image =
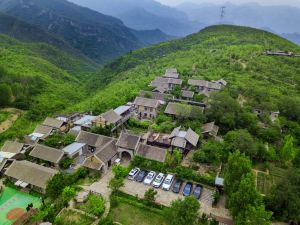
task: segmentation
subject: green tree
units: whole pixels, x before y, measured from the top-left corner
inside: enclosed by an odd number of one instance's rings
[[[112,178],[109,182],[109,183],[108,187],[114,192],[118,191],[120,188],[124,186],[124,182],[123,178],[117,178],[116,177]]]
[[[128,173],[128,169],[125,167],[121,165],[117,165],[113,166],[112,170],[115,178],[117,178],[117,179],[126,177],[126,176]]]
[[[88,212],[99,217],[104,213],[105,209],[105,201],[102,196],[99,196],[91,194],[89,196],[84,208],[86,209],[84,210]]]
[[[170,225],[181,225],[185,224],[192,225],[196,225],[198,222],[198,212],[200,208],[200,205],[198,200],[193,197],[188,196],[183,200],[178,199],[174,201],[171,203],[171,207],[166,209],[165,213],[166,217],[166,222],[167,220]]]
[[[68,186],[66,186],[63,190],[62,194],[62,198],[64,202],[64,203],[68,203],[71,199],[75,197],[76,193],[75,188]]]
[[[182,154],[180,150],[176,148],[176,149],[173,150],[173,153],[170,153],[170,151],[167,151],[166,159],[166,163],[168,167],[174,168],[180,164],[183,158]]]
[[[267,200],[267,204],[268,208],[274,212],[275,218],[286,221],[293,221],[296,223],[300,221],[300,169],[291,168],[293,169],[288,170],[281,181],[278,183],[272,191],[270,196]]]
[[[231,195],[229,199],[229,207],[233,217],[237,217],[240,213],[246,211],[247,207],[250,205],[255,205],[253,206],[261,205],[262,203],[262,199],[260,194],[256,191],[255,184],[255,179],[253,174],[252,173],[248,173],[244,175],[243,175],[242,179],[239,184],[238,189],[234,192]]]
[[[152,188],[150,188],[145,192],[144,197],[144,199],[149,203],[154,203],[156,198],[157,192],[157,191]]]
[[[291,135],[287,135],[284,140],[284,144],[280,152],[281,159],[283,163],[287,164],[291,162],[295,158],[297,151],[295,147],[294,146],[294,139]]]
[[[9,85],[5,84],[0,84],[0,107],[8,106],[11,103],[12,99],[12,91]]]
[[[193,160],[196,162],[201,163],[212,163],[216,165],[218,165],[221,161],[223,157],[223,145],[222,143],[217,141],[209,140],[208,142],[203,144],[200,150],[196,151],[193,156]]]
[[[266,211],[264,205],[252,206],[248,206],[244,212],[238,215],[235,219],[235,224],[238,225],[270,225],[271,223],[271,221],[272,213]]]
[[[252,165],[250,159],[243,154],[242,154],[238,151],[235,152],[230,154],[228,160],[228,162],[225,169],[224,183],[226,192],[229,196],[238,189],[239,183],[243,176],[244,175],[251,172],[252,170]]]
[[[255,141],[251,135],[247,130],[241,129],[243,130],[237,130],[231,131],[226,134],[224,138],[225,143],[225,147],[228,151],[232,152],[236,150],[239,150],[252,158],[254,158],[257,154],[257,145]]]
[[[46,195],[53,199],[57,198],[57,196],[60,196],[65,186],[67,186],[67,181],[66,183],[65,175],[61,173],[57,173],[59,174],[54,175],[52,179],[48,182],[46,189]]]

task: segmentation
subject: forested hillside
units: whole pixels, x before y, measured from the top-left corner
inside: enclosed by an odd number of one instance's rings
[[[12,129],[5,133],[0,135],[0,142],[7,138],[22,134],[26,130],[32,129],[30,125],[31,123],[42,119],[49,114],[61,111],[81,100],[88,95],[89,91],[86,87],[86,83],[95,73],[97,67],[87,61],[82,60],[76,56],[75,57],[65,52],[43,43],[25,43],[4,35],[0,35],[0,90],[1,94],[0,107],[15,107],[27,111],[22,118],[18,120]]]
[[[221,127],[219,132],[224,138],[224,143],[220,146],[216,144],[206,152],[200,152],[198,160],[208,162],[217,159],[225,164],[225,190],[228,197],[228,205],[236,224],[254,224],[268,225],[270,218],[287,221],[299,221],[300,210],[299,185],[300,137],[300,75],[300,57],[287,57],[269,56],[265,54],[266,49],[277,51],[287,51],[300,52],[299,46],[268,32],[250,28],[233,26],[212,26],[186,38],[165,43],[149,48],[139,50],[120,58],[107,66],[100,72],[108,85],[92,97],[75,106],[68,109],[68,111],[81,110],[92,110],[96,115],[107,110],[133,100],[141,89],[147,89],[150,82],[155,76],[163,74],[166,68],[177,68],[185,84],[189,78],[198,78],[208,80],[226,79],[228,86],[220,93],[211,96],[209,103],[211,107],[205,112],[204,122],[214,121]],[[270,119],[271,112],[279,112],[279,119],[274,121]],[[264,172],[258,172],[256,179],[253,175],[253,168]],[[92,81],[91,87],[101,81],[96,79]],[[259,193],[266,194],[265,199]],[[245,218],[251,222],[245,223]],[[257,115],[257,109],[261,112]]]

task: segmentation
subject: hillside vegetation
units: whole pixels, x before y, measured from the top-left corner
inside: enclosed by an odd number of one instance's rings
[[[5,139],[16,137],[16,135],[21,135],[26,131],[30,131],[35,122],[43,119],[46,115],[61,111],[86,97],[90,91],[86,90],[86,81],[93,75],[96,68],[94,65],[80,59],[60,50],[46,44],[40,43],[24,43],[4,35],[0,35],[0,90],[1,94],[0,107],[15,107],[20,109],[27,110],[26,114],[20,118],[12,128],[0,136],[0,142]]]

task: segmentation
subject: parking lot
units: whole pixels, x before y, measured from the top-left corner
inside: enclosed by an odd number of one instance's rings
[[[124,183],[125,183],[124,187],[121,188],[122,191],[126,193],[134,196],[138,196],[139,198],[143,198],[145,193],[148,189],[152,187],[138,182],[126,179]],[[182,199],[185,197],[182,195],[182,191],[185,185],[185,183],[184,183],[181,188],[180,193],[174,193],[170,190],[171,191],[165,191],[160,188],[156,189],[158,193],[157,192],[156,201],[158,203],[166,206],[170,206],[170,205],[173,200]],[[213,199],[213,190],[207,188],[203,188],[200,200],[201,205],[203,206],[212,207]]]

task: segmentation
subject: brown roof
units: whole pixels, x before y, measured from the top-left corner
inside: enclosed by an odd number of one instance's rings
[[[164,113],[166,114],[188,118],[198,118],[202,113],[204,109],[204,108],[198,106],[183,104],[171,102],[169,102],[166,108]]]
[[[96,151],[95,156],[100,160],[105,163],[106,163],[114,157],[117,153],[117,151],[116,140],[113,140],[98,150]]]
[[[110,123],[115,123],[122,119],[122,117],[116,113],[112,108],[111,110],[110,110],[106,112],[101,115],[105,121],[109,122]]]
[[[219,128],[219,127],[215,125],[215,122],[209,122],[211,123],[207,123],[202,126],[202,133],[213,133],[213,135],[217,135]]]
[[[64,121],[52,118],[47,117],[43,123],[42,125],[43,125],[59,129],[60,128],[63,126],[64,122]]]
[[[161,162],[164,162],[166,157],[166,153],[167,149],[160,148],[148,145],[143,144],[139,144],[137,151],[137,155],[147,159],[153,160]]]
[[[190,91],[182,90],[182,96],[188,98],[193,98],[194,96],[194,92]]]
[[[151,108],[155,108],[159,107],[159,103],[160,104],[158,100],[154,99],[145,98],[141,97],[136,97],[135,102],[134,100],[134,105],[141,106],[149,107]]]
[[[24,145],[25,144],[14,141],[7,141],[3,144],[5,145],[1,148],[2,153],[3,152],[17,153],[20,153],[24,146]]]
[[[217,90],[221,90],[222,87],[221,84],[213,82],[202,80],[198,80],[190,79],[189,81],[188,79],[188,84],[194,86],[204,87]]]
[[[199,135],[190,128],[189,128],[185,137],[186,140],[194,146],[196,147],[198,143],[199,139]]]
[[[119,147],[132,150],[136,150],[136,149],[138,146],[140,140],[140,136],[138,136],[130,134],[123,132],[122,132],[119,138],[117,143],[115,144]]]
[[[48,135],[53,131],[53,127],[51,127],[43,125],[38,125],[34,131],[34,133],[45,134],[43,135]]]
[[[84,131],[80,131],[76,139],[76,142],[83,143],[88,144],[86,145],[97,147],[102,146],[113,140],[113,138],[105,136],[92,133]]]
[[[54,163],[59,163],[59,162],[62,158],[64,154],[65,153],[61,150],[57,149],[42,145],[37,144],[34,148],[30,153],[30,157],[31,155],[32,157],[42,159],[42,160]]]
[[[14,161],[5,173],[6,176],[14,178],[18,180],[20,180],[38,187],[45,189],[47,185],[47,182],[59,171],[49,168],[29,162],[30,161]]]

